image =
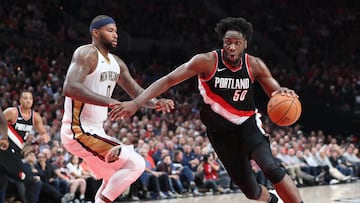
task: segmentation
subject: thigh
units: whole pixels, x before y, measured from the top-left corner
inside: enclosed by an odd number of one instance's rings
[[[3,173],[16,180],[20,181],[24,181],[26,177],[24,170],[24,167],[20,157],[18,155],[5,151],[0,150],[0,157],[2,172]]]
[[[222,132],[216,131],[218,132],[208,132],[208,136],[210,141],[216,152],[220,160],[223,164],[227,171],[229,175],[234,181],[238,185],[243,184],[256,183],[256,180],[252,172],[252,168],[251,167],[249,158],[246,152],[242,146],[241,138],[232,132]]]

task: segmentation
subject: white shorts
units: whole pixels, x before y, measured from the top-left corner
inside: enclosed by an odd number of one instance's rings
[[[62,143],[67,150],[71,153],[81,158],[86,162],[97,177],[97,178],[101,178],[106,181],[117,171],[122,168],[127,161],[133,157],[134,157],[137,161],[140,155],[134,150],[132,145],[124,145],[118,140],[114,138],[107,135],[106,134],[103,128],[97,128],[86,126],[75,126],[70,124],[64,123],[61,128],[61,139]],[[105,162],[105,158],[109,152],[113,147],[121,147],[121,151],[117,161],[109,163]]]

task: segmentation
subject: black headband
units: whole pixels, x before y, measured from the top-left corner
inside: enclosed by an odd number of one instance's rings
[[[89,29],[90,33],[93,29],[98,29],[104,26],[105,25],[114,23],[115,24],[116,24],[113,18],[109,17],[107,18],[105,18],[93,23],[93,24],[90,25]]]

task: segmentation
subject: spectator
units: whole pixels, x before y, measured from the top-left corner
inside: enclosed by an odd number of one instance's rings
[[[203,183],[206,188],[212,190],[213,194],[226,193],[231,191],[227,188],[224,189],[220,184],[220,181],[218,176],[218,172],[220,169],[219,163],[215,160],[215,154],[216,153],[212,152],[203,156],[202,165],[202,166],[204,177]]]
[[[148,155],[149,150],[147,146],[143,146],[140,150],[141,157],[142,155],[145,160],[146,164],[145,170],[141,176],[140,177],[141,180],[144,187],[146,191],[150,191],[154,193],[155,197],[159,199],[170,198],[176,197],[175,196],[171,191],[170,183],[169,178],[167,173],[158,171],[157,172],[155,168],[151,168],[151,164],[150,163],[146,158]]]
[[[343,156],[348,162],[352,163],[355,175],[358,177],[360,177],[360,158],[356,156],[356,154],[354,152],[356,148],[355,148],[354,144],[348,144],[350,145],[346,148],[346,152],[344,152]]]
[[[65,155],[64,149],[60,148],[59,147],[57,155],[57,159],[54,164],[53,162],[54,171],[56,175],[61,181],[61,182],[65,183],[64,187],[61,191],[63,194],[68,193],[70,193],[71,198],[69,199],[74,200],[75,196],[75,192],[76,193],[78,189],[82,195],[84,195],[86,187],[86,183],[85,179],[81,178],[76,178],[72,176],[66,166],[66,164],[64,158],[64,153]]]
[[[54,173],[52,166],[49,163],[45,154],[40,152],[37,156],[37,162],[35,165],[35,167],[40,178],[42,182],[42,185],[40,195],[40,201],[38,202],[44,202],[49,201],[65,203],[71,200],[71,196],[69,193],[63,194],[52,185],[51,182],[55,180],[52,177]]]
[[[351,178],[350,176],[346,176],[333,166],[329,159],[328,154],[328,146],[326,145],[324,145],[319,151],[317,155],[317,159],[318,159],[321,166],[326,167],[326,168],[324,169],[329,171],[329,173],[333,179],[328,183],[332,184],[335,184],[341,182],[346,182],[350,180],[351,180]]]
[[[162,160],[157,166],[157,171],[159,171],[167,173],[170,179],[170,183],[173,189],[176,193],[174,194],[178,197],[181,197],[182,194],[186,193],[186,191],[180,179],[180,177],[178,173],[177,175],[174,169],[173,171],[173,165],[171,157],[169,154],[162,156]]]
[[[85,202],[85,194],[87,186],[87,182],[86,179],[91,177],[89,175],[85,174],[81,166],[80,167],[80,162],[79,157],[75,156],[77,155],[72,155],[70,158],[70,162],[66,164],[66,167],[68,172],[72,179],[78,180],[77,181],[79,185],[79,190],[80,194],[79,198],[80,202]],[[71,188],[70,190],[70,194],[72,194],[71,192]],[[85,180],[85,184],[84,182]]]
[[[185,188],[186,188],[192,192],[194,196],[199,196],[203,195],[198,191],[198,189],[194,180],[194,175],[190,168],[188,166],[184,166],[182,165],[183,159],[183,152],[179,150],[175,150],[174,153],[174,157],[172,167],[173,165],[172,170],[173,170],[172,174],[176,174],[179,175],[181,181]]]

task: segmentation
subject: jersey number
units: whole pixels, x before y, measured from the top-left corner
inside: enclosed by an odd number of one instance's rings
[[[110,94],[111,90],[110,92],[111,88],[111,87],[110,84],[107,88],[107,92],[106,96],[108,97],[112,96]]]
[[[236,90],[233,96],[233,101],[244,101],[246,95],[248,91],[249,90]]]

